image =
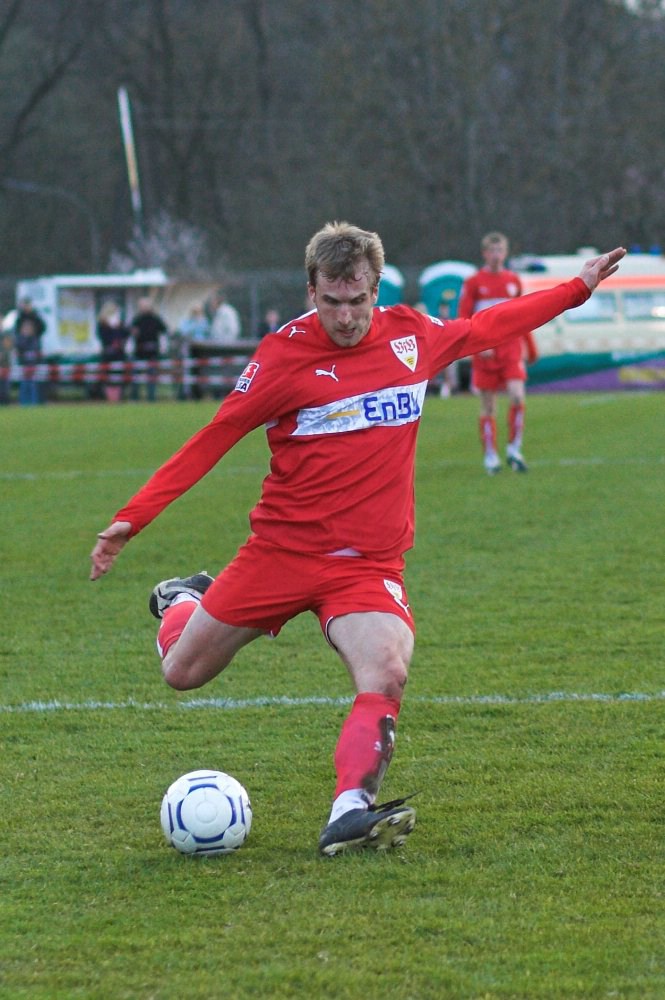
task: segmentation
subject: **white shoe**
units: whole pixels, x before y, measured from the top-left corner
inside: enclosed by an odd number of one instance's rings
[[[484,468],[488,475],[495,475],[501,472],[502,466],[499,457],[495,454],[493,455],[489,455],[484,458]]]
[[[516,449],[507,449],[507,463],[513,471],[523,473],[528,471],[528,468],[520,451]]]

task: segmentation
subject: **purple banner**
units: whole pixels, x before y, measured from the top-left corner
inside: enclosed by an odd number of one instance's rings
[[[528,385],[528,393],[574,391],[661,390],[665,389],[665,357],[657,357],[641,361],[632,361],[591,372],[585,371],[577,375],[570,373],[567,377]]]

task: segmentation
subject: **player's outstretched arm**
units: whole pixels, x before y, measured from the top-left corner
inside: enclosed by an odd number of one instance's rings
[[[97,542],[91,554],[92,565],[90,575],[90,580],[94,581],[110,570],[117,556],[129,539],[131,530],[131,523],[127,521],[116,521],[97,536]]]
[[[622,247],[618,247],[611,251],[590,259],[586,261],[579,276],[587,285],[592,293],[600,282],[617,271],[621,260],[626,254],[626,249]]]

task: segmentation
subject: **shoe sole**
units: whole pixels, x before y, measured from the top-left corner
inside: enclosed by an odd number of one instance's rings
[[[378,851],[383,851],[393,848],[401,847],[415,827],[416,815],[414,808],[408,807],[380,820],[363,836],[352,840],[334,842],[321,849],[320,853],[327,857],[332,857],[340,854],[369,848]]]

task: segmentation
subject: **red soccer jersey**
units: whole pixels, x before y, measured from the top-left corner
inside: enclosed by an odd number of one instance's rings
[[[522,285],[519,276],[510,270],[505,269],[495,272],[483,267],[465,280],[460,297],[458,308],[458,317],[468,318],[477,312],[503,301],[522,295]]]
[[[484,309],[521,295],[522,287],[520,276],[506,268],[496,272],[484,267],[464,281],[458,307],[458,316],[467,318]],[[522,370],[525,378],[526,372],[522,366],[523,359],[532,364],[537,358],[537,350],[532,333],[528,331],[522,339],[518,338],[502,346],[501,350],[474,359],[474,364],[493,369],[512,371],[516,366]]]
[[[375,309],[369,331],[356,347],[340,348],[329,338],[314,311],[267,336],[211,422],[189,440],[114,517],[131,523],[135,535],[168,504],[203,477],[242,436],[264,423],[272,457],[259,502],[249,516],[254,534],[282,547],[317,553],[330,553],[349,548],[376,559],[396,558],[412,546],[414,526],[414,463],[417,432],[429,379],[453,361],[509,340],[585,301],[590,291],[580,278],[464,319],[441,321],[404,306]]]

